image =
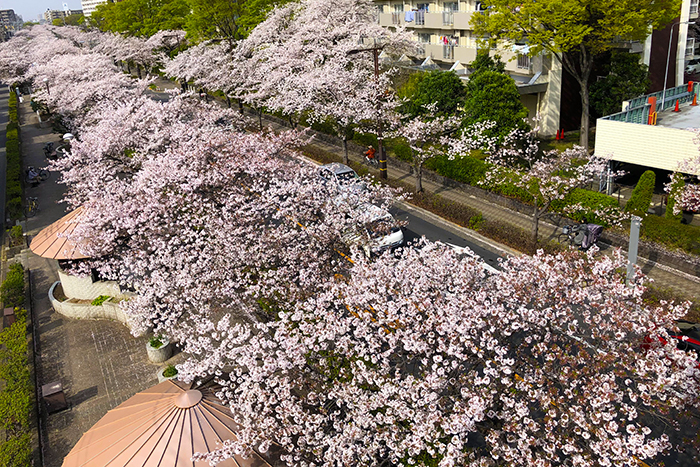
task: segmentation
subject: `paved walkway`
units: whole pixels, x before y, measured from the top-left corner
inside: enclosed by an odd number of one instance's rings
[[[37,368],[39,386],[61,380],[70,408],[64,411],[49,415],[42,413],[42,436],[44,447],[44,466],[59,467],[70,450],[85,432],[110,410],[136,393],[157,383],[156,372],[163,364],[151,364],[147,358],[145,338],[134,338],[126,327],[117,322],[68,319],[53,311],[48,298],[48,289],[57,279],[57,262],[36,256],[27,249],[21,253],[23,263],[31,272],[33,305],[38,333]],[[26,195],[39,198],[40,212],[25,222],[25,230],[30,238],[54,221],[66,214],[64,205],[57,202],[62,198],[64,187],[56,182],[57,174],[52,173],[50,179],[36,188],[27,188]],[[60,137],[48,128],[40,128],[36,114],[30,110],[28,98],[21,106],[22,153],[25,165],[46,166],[42,148],[46,141],[59,141]],[[178,363],[182,358],[181,354],[173,357],[168,363]]]

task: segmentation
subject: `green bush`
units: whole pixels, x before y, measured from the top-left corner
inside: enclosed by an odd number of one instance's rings
[[[174,365],[169,365],[163,370],[162,375],[167,378],[168,378],[176,376],[179,373]]]
[[[376,148],[378,147],[378,143],[377,136],[373,134],[369,133],[360,133],[356,132],[353,137],[352,140],[359,145],[363,146],[367,146],[371,145]]]
[[[674,248],[678,248],[692,254],[700,254],[700,227],[689,225],[683,225],[672,219],[651,215],[644,218],[641,229],[641,236],[646,239],[660,243]]]
[[[674,209],[676,202],[676,197],[682,192],[685,187],[685,181],[683,176],[677,173],[672,176],[665,215],[665,217],[679,223],[682,221],[683,217],[682,210],[675,214]]]
[[[15,241],[21,240],[23,237],[23,230],[21,225],[14,225],[10,230],[10,234],[11,238]]]
[[[111,299],[113,297],[106,295],[100,295],[91,302],[91,305],[96,306],[100,306],[105,302]]]
[[[625,207],[625,211],[642,217],[646,215],[651,204],[655,183],[655,172],[648,170],[642,174],[630,198]]]
[[[25,309],[15,309],[16,322],[0,332],[0,377],[4,380],[5,384],[0,394],[0,427],[5,433],[4,442],[0,443],[0,467],[28,467],[31,463],[31,436],[30,427],[34,396],[34,392],[28,362],[28,343],[26,334],[27,328],[26,320],[27,314]]]
[[[467,156],[458,158],[451,160],[445,155],[441,155],[427,161],[425,167],[438,173],[447,178],[474,186],[478,186],[480,182],[484,179],[485,175],[489,169],[490,164],[482,160],[472,157]]]
[[[0,286],[0,295],[5,307],[14,307],[21,306],[24,302],[24,269],[22,265],[18,263],[10,264],[6,278]]]
[[[21,157],[19,139],[19,128],[16,109],[16,98],[14,93],[11,93],[10,104],[10,122],[7,124],[6,133],[6,211],[8,216],[12,219],[17,219],[21,217],[22,213],[22,209],[21,166]],[[15,106],[14,114],[12,111],[12,102]]]
[[[149,339],[149,345],[154,348],[157,349],[163,346],[164,342],[160,339],[163,339],[159,336],[154,336]]]
[[[614,209],[619,207],[618,203],[616,199],[603,193],[582,189],[574,189],[563,199],[552,202],[552,210],[565,214],[565,207],[573,205],[580,204],[584,210],[574,213],[566,213],[568,216],[576,221],[581,221],[585,219],[588,223],[593,223],[605,226],[610,226],[607,222],[596,215],[595,211],[605,210],[607,208]]]
[[[394,139],[396,140],[387,141],[387,146],[389,146],[393,152],[394,156],[401,160],[408,162],[413,162],[412,150],[409,144],[405,140],[401,139]]]

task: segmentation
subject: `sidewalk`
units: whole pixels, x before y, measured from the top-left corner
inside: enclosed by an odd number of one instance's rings
[[[48,297],[48,290],[58,278],[56,261],[35,256],[28,248],[20,254],[22,264],[30,270],[32,299],[37,333],[37,370],[38,386],[57,381],[61,381],[69,406],[68,410],[47,415],[43,409],[40,413],[45,467],[60,467],[65,457],[82,435],[109,411],[136,393],[157,384],[156,372],[165,364],[152,364],[147,357],[145,338],[134,338],[126,327],[117,322],[92,320],[72,320],[64,317],[53,310]],[[53,173],[48,180],[35,188],[27,187],[25,195],[38,197],[40,212],[23,224],[29,240],[41,230],[66,214],[65,205],[58,203],[64,192],[64,186],[56,182],[59,174]],[[47,166],[42,147],[45,142],[59,140],[61,136],[51,132],[51,128],[40,128],[36,114],[31,111],[28,96],[20,107],[23,164],[41,167]],[[178,354],[169,363],[175,363],[183,354]]]
[[[450,201],[471,207],[480,211],[485,219],[502,221],[518,227],[529,232],[532,228],[532,221],[530,216],[521,213],[490,202],[459,190],[431,180],[424,174],[422,182],[424,190],[437,194]],[[700,300],[700,279],[696,276],[639,256],[638,263],[644,273],[654,281],[656,286],[665,289],[671,289],[683,296],[696,300]],[[388,178],[399,180],[411,187],[415,186],[415,178],[409,169],[404,168],[400,162],[389,159],[388,164]],[[555,239],[560,232],[560,227],[544,221],[540,221],[539,230],[540,241],[547,242]],[[312,146],[334,155],[341,161],[344,153],[342,147],[317,138],[313,141]],[[283,122],[265,115],[263,119],[266,125],[274,131],[282,131],[290,129]],[[180,88],[177,84],[159,77],[156,82],[160,89],[169,89]],[[363,160],[362,150],[350,150],[350,159],[354,162],[362,164]],[[508,248],[493,241],[489,241],[498,251]],[[603,246],[603,252],[611,252],[612,248]],[[227,105],[223,102],[219,101],[223,105]]]

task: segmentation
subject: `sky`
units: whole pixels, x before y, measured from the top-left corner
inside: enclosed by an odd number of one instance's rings
[[[13,9],[16,15],[21,15],[24,21],[36,21],[39,15],[48,9],[59,10],[63,10],[63,3],[67,3],[69,8],[73,10],[81,9],[81,4],[80,0],[0,0],[0,9]]]

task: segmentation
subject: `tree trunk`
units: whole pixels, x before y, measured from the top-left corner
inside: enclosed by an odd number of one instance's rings
[[[348,143],[348,141],[347,134],[343,134],[343,146],[344,150],[343,163],[347,165],[349,162]]]
[[[139,64],[137,64],[137,74],[139,79],[143,78],[142,77],[141,72],[141,65]]]
[[[187,91],[187,84],[186,80],[181,80],[180,82],[182,91],[185,92]]]
[[[241,99],[238,99],[238,105],[240,114],[243,114],[244,112],[243,103]]]
[[[534,200],[533,226],[532,233],[532,253],[536,252],[538,241],[539,217],[539,209],[537,203],[537,198],[535,195]]]
[[[579,144],[588,150],[589,146],[589,132],[590,122],[589,107],[590,103],[589,100],[589,96],[588,83],[586,82],[585,84],[581,84],[581,90],[580,94],[581,96],[582,110],[580,130],[580,142]]]
[[[590,76],[593,66],[594,57],[589,54],[584,45],[581,45],[579,52],[567,52],[560,54],[555,54],[560,61],[565,71],[569,72],[577,81],[580,87],[580,91],[582,106],[580,133],[580,140],[579,144],[587,150],[589,149],[589,129],[590,125],[589,118],[590,114],[589,109],[589,90],[588,88]]]
[[[130,64],[131,63],[127,62],[127,71],[130,75],[131,73],[131,71]]]
[[[229,97],[227,95],[226,98],[227,106],[230,110],[231,106],[231,102]]]
[[[261,131],[262,133],[263,127],[262,119],[263,109],[261,108],[256,112],[258,113],[259,127],[259,131]]]

